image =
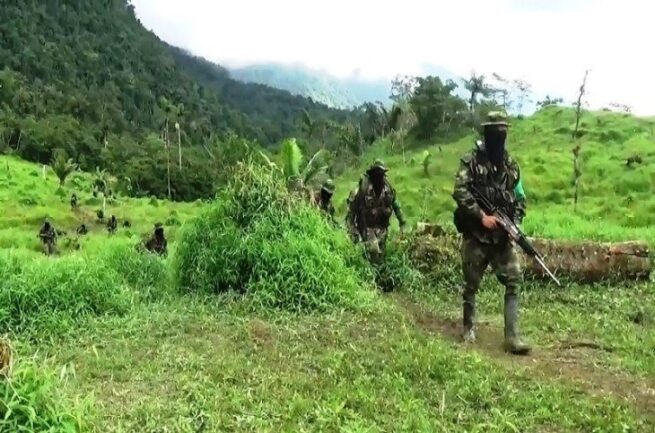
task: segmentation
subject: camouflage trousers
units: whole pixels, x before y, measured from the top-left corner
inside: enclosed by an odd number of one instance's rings
[[[473,236],[462,236],[461,248],[462,268],[465,284],[463,296],[465,302],[474,300],[484,274],[490,264],[499,282],[504,285],[506,295],[515,295],[523,279],[518,256],[514,247],[510,242],[499,244],[491,244],[483,243]]]
[[[375,265],[380,265],[384,260],[386,242],[388,231],[386,228],[367,228],[367,239],[364,244],[367,256],[370,262]]]

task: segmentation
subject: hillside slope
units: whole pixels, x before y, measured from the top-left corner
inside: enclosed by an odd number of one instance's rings
[[[233,132],[269,145],[298,132],[298,119],[303,109],[316,116],[339,117],[341,113],[281,90],[244,84],[231,79],[223,69],[215,65],[208,65],[189,55],[164,43],[140,24],[128,0],[94,1],[83,1],[8,3],[0,11],[0,63],[4,68],[0,73],[0,124],[3,141],[16,148],[39,146],[42,139],[35,130],[45,130],[51,124],[75,124],[70,128],[78,132],[66,135],[65,141],[80,143],[79,153],[84,153],[91,169],[100,162],[98,157],[106,139],[115,136],[139,137],[146,132],[160,133],[166,120],[179,122],[183,129],[183,140],[189,144],[202,142],[212,133]],[[50,150],[29,153],[30,158],[44,162],[50,157]],[[197,79],[200,74],[206,74],[212,82]]]
[[[571,134],[575,117],[571,108],[550,107],[522,120],[513,120],[508,139],[508,149],[520,164],[528,201],[528,215],[524,222],[525,230],[531,234],[562,239],[587,239],[612,240],[643,239],[655,244],[655,119],[641,119],[629,115],[607,112],[584,113],[581,125],[582,138],[577,141],[581,146],[582,175],[579,204],[574,212],[573,203],[573,171]],[[436,221],[452,227],[452,214],[454,203],[451,197],[454,179],[461,157],[473,149],[475,139],[473,135],[454,143],[439,146],[415,144],[416,149],[407,151],[404,160],[398,144],[392,152],[389,142],[380,143],[371,151],[357,168],[352,169],[339,180],[335,203],[343,214],[346,196],[368,164],[376,157],[383,157],[391,170],[389,174],[409,219],[413,222],[421,220]],[[424,176],[422,163],[424,150],[430,151],[429,177]],[[626,165],[626,159],[633,155],[639,155],[643,162],[630,167]]]

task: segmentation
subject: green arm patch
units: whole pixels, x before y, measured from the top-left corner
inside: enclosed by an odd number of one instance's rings
[[[525,200],[526,198],[522,182],[522,179],[519,179],[516,185],[514,190],[516,198],[519,200]]]

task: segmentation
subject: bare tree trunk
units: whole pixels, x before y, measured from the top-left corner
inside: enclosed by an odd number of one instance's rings
[[[579,157],[581,149],[580,144],[577,144],[572,151],[573,155],[574,187],[574,195],[573,199],[574,203],[574,211],[577,211],[577,207],[579,195],[579,190],[580,178],[582,174],[579,162]],[[582,100],[586,92],[586,83],[589,71],[590,70],[586,70],[583,79],[583,81],[580,87],[578,98],[576,104],[576,122],[572,137],[573,140],[577,139],[582,109],[583,102]]]
[[[22,136],[22,130],[19,130],[19,136],[17,140],[16,149],[16,151],[18,151],[20,147]]]
[[[576,122],[572,137],[572,139],[576,139],[578,134],[579,125],[582,112],[582,99],[586,92],[586,83],[589,71],[590,70],[586,70],[583,79],[583,81],[580,87],[579,92],[578,98],[576,104]]]
[[[577,211],[577,207],[579,195],[579,188],[581,173],[579,162],[579,155],[581,148],[578,144],[572,151],[574,156],[573,159],[574,181],[574,211]]]
[[[170,168],[170,146],[169,133],[169,129],[168,118],[165,125],[165,144],[167,156],[167,177],[168,197],[170,201],[172,197],[171,191]]]
[[[180,171],[182,168],[182,159],[181,140],[181,133],[179,123],[176,122],[175,125],[177,131],[178,139],[178,150],[179,166]]]

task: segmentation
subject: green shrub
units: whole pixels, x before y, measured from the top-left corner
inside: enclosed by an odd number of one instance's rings
[[[50,369],[39,368],[33,360],[17,362],[10,378],[0,380],[0,432],[57,432],[76,433],[88,430],[87,420],[91,406],[88,400],[81,403],[70,401],[61,394],[61,387],[65,376]]]
[[[339,308],[361,308],[367,306],[374,294],[368,282],[369,269],[362,258],[360,250],[352,246],[344,233],[334,229],[317,210],[287,192],[283,182],[268,168],[242,165],[237,168],[235,177],[214,202],[197,217],[182,228],[175,256],[176,283],[181,290],[208,293],[232,290],[246,294],[254,304],[269,308],[278,308],[299,311]]]
[[[102,251],[98,253],[99,259],[120,276],[123,283],[136,290],[143,298],[151,300],[165,293],[168,285],[168,276],[165,261],[157,255],[137,252],[132,242],[121,239],[104,240]]]
[[[28,329],[46,329],[52,331],[67,329],[71,324],[85,316],[113,313],[120,314],[128,311],[133,301],[132,293],[122,284],[120,275],[99,257],[69,256],[56,260],[38,257],[24,252],[7,251],[0,254],[0,274],[4,276],[0,283],[0,328],[16,332]]]

